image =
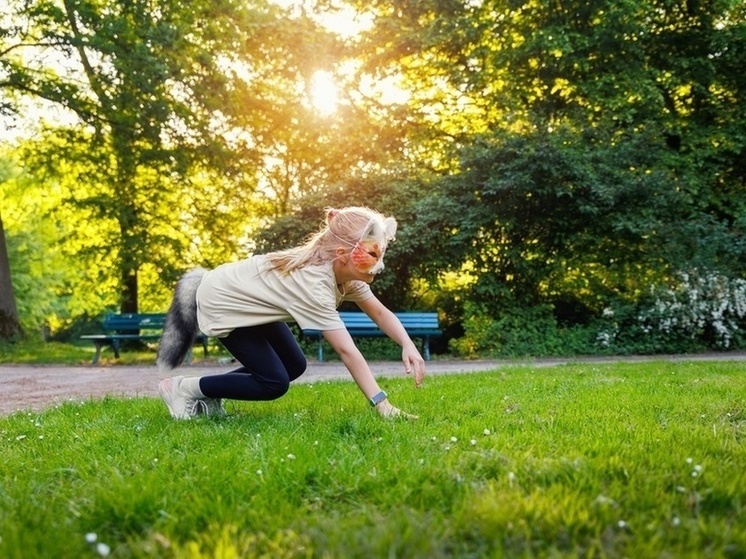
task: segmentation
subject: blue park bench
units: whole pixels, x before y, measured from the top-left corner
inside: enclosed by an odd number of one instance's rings
[[[399,312],[395,314],[400,321],[411,338],[422,340],[421,350],[425,360],[430,360],[430,338],[442,336],[442,331],[439,326],[438,316],[437,312]],[[339,314],[351,336],[356,337],[385,337],[386,335],[364,312],[343,311]],[[303,331],[303,335],[318,340],[318,361],[324,361],[323,346],[323,336],[320,330],[307,329]]]
[[[127,314],[106,314],[103,321],[103,329],[106,333],[80,336],[84,339],[91,340],[95,344],[96,350],[93,360],[94,364],[98,363],[103,348],[110,345],[113,349],[115,357],[119,359],[119,353],[122,341],[133,340],[154,341],[159,339],[165,323],[165,313],[131,313]],[[208,352],[207,336],[200,333],[194,343],[201,343],[206,357]],[[187,360],[191,358],[191,350]]]

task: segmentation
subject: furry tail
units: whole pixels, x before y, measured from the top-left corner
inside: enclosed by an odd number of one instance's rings
[[[157,364],[161,373],[166,373],[180,365],[191,348],[198,332],[196,296],[197,289],[206,271],[202,268],[197,268],[184,274],[177,283],[171,305],[165,319],[164,329],[159,344],[157,355]]]

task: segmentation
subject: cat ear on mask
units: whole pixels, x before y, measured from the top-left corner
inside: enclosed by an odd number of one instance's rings
[[[397,230],[397,222],[392,216],[383,220],[377,219],[371,219],[366,226],[361,236],[361,239],[371,239],[385,244],[394,238]]]
[[[377,221],[371,218],[368,222],[360,237],[361,240],[370,239],[376,239],[378,236],[379,229]]]
[[[397,229],[397,222],[393,217],[389,217],[384,220],[384,234],[387,241],[394,240]]]

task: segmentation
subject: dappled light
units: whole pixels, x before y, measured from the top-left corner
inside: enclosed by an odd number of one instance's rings
[[[0,208],[13,295],[3,289],[4,309],[11,297],[25,331],[74,339],[105,311],[164,312],[174,280],[190,266],[211,267],[300,242],[320,222],[326,206],[368,205],[396,216],[402,225],[374,287],[381,299],[398,310],[438,310],[448,332],[436,350],[443,353],[645,353],[746,348],[739,286],[746,274],[746,245],[742,243],[746,138],[741,43],[746,21],[738,3],[687,4],[642,0],[622,4],[470,2],[369,3],[304,1],[164,3],[155,13],[147,3],[103,0],[84,9],[73,3],[10,0],[3,17],[5,33],[0,36],[0,115],[11,124],[1,140]],[[682,277],[718,278],[703,308],[719,316],[690,313],[687,332],[667,327],[685,322],[677,304],[699,292]]]

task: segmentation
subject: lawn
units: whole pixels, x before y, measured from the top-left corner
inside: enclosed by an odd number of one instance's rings
[[[0,419],[0,472],[0,558],[152,557],[383,558],[558,557],[709,558],[746,556],[746,381],[743,364],[735,362],[651,363],[594,365],[576,364],[549,368],[505,367],[494,372],[432,377],[421,391],[414,390],[409,379],[380,379],[397,405],[420,416],[417,422],[379,420],[349,381],[294,386],[282,400],[265,403],[228,402],[229,417],[179,422],[170,419],[160,401],[144,398],[68,403],[41,413],[18,413]]]

